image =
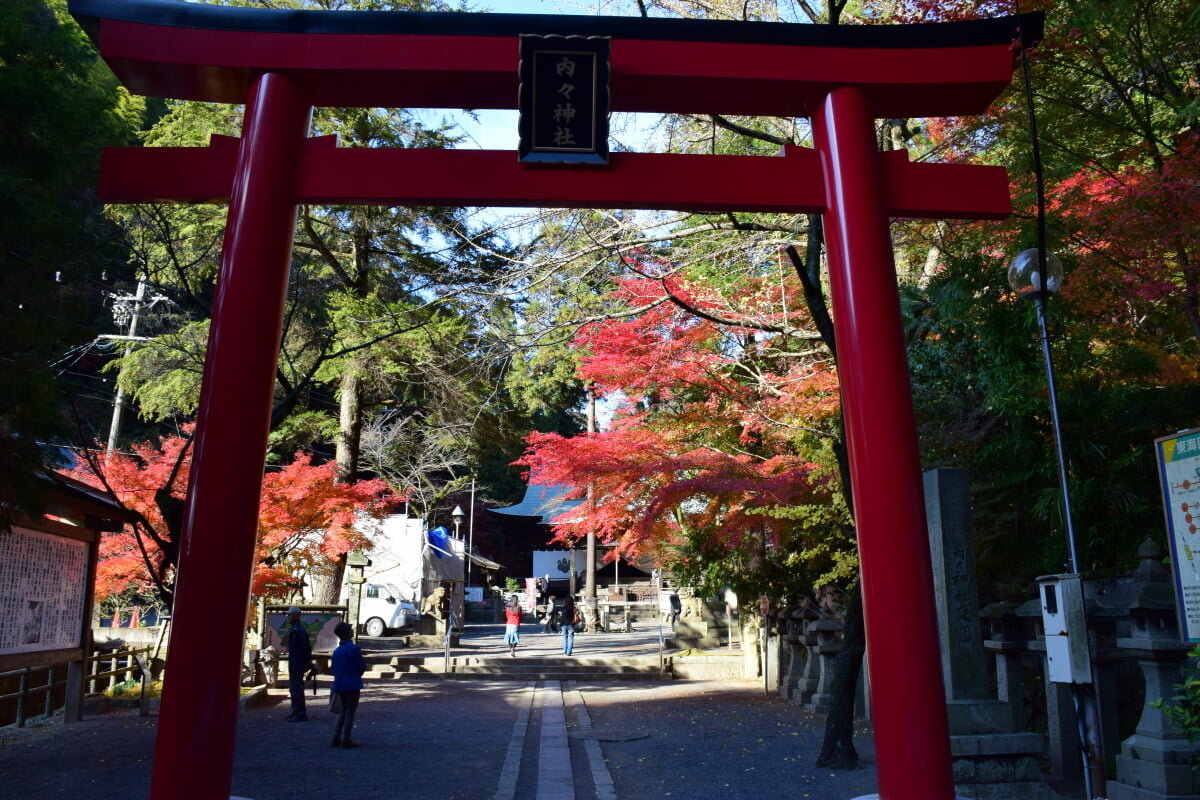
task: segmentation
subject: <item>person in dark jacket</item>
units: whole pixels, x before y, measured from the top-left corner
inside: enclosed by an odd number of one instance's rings
[[[577,612],[573,597],[569,595],[565,598],[560,615],[560,625],[563,635],[563,653],[568,656],[572,654],[575,629],[577,622]]]
[[[334,631],[341,643],[332,653],[331,664],[334,680],[331,692],[335,697],[338,715],[332,741],[332,747],[355,748],[359,746],[351,737],[352,730],[363,684],[362,676],[367,668],[360,649],[353,641],[353,629],[347,622],[340,622],[335,627]]]
[[[285,719],[290,722],[307,721],[304,688],[304,676],[311,666],[312,660],[312,649],[308,631],[301,622],[301,610],[293,605],[287,612],[287,620],[291,625],[288,635],[288,685],[291,702],[291,714]]]
[[[544,622],[542,630],[542,633],[555,632],[558,630],[558,610],[555,604],[555,598],[551,595],[546,601]]]

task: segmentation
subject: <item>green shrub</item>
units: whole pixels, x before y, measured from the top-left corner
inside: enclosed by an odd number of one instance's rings
[[[115,698],[132,698],[136,699],[142,697],[142,681],[138,678],[114,685],[111,689],[105,691],[106,695]],[[156,681],[151,683],[149,687],[148,696],[153,699],[161,699],[162,681]]]
[[[1174,685],[1175,692],[1168,702],[1160,699],[1151,703],[1152,707],[1160,710],[1171,720],[1194,742],[1200,739],[1200,666],[1196,666],[1200,658],[1200,645],[1196,645],[1188,654],[1190,661],[1184,672],[1184,683]]]

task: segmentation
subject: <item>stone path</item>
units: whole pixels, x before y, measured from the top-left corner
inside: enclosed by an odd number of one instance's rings
[[[286,691],[273,689],[266,704],[240,714],[233,769],[232,795],[257,800],[342,797],[411,800],[691,800],[716,796],[728,800],[774,797],[846,800],[876,791],[870,731],[863,727],[857,740],[866,767],[860,770],[833,772],[812,767],[823,733],[823,718],[765,694],[757,682],[610,682],[401,680],[371,684],[364,693],[353,738],[363,745],[355,751],[329,748],[333,717],[325,708],[329,677],[323,677],[317,698],[310,701],[310,723],[288,724]],[[22,730],[0,728],[0,775],[20,797],[148,797],[157,719],[122,710],[65,726],[54,721]],[[649,645],[606,635],[576,637],[576,649],[595,657],[606,650],[643,653]],[[557,636],[525,635],[523,653],[555,652]],[[500,643],[479,641],[473,646],[500,649]]]

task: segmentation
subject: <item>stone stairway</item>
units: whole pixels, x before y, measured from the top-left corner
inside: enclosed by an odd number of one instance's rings
[[[611,680],[628,681],[644,680],[659,681],[672,679],[670,659],[664,659],[661,670],[658,656],[579,658],[572,656],[511,657],[506,655],[489,657],[471,656],[452,656],[447,663],[444,656],[373,656],[367,655],[368,671],[363,678],[368,681],[388,681],[398,679],[419,679],[543,681],[550,680],[590,682]]]
[[[542,634],[533,626],[523,626],[516,657],[510,656],[504,638],[505,627],[501,624],[475,624],[467,626],[451,645],[448,661],[443,646],[431,647],[425,639],[402,639],[398,637],[363,637],[359,640],[369,671],[364,677],[369,681],[384,683],[399,680],[453,680],[572,681],[582,682],[629,681],[716,680],[741,677],[743,654],[726,646],[704,653],[669,645],[670,628],[639,626],[632,632],[578,633],[574,641],[574,653],[570,656],[562,655],[562,638],[556,633]]]

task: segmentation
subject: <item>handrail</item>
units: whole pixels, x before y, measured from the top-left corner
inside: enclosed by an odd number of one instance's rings
[[[662,616],[660,613],[658,616],[658,623],[659,633],[658,637],[659,653],[659,673],[662,674],[664,670],[664,644],[665,644],[663,631]]]

